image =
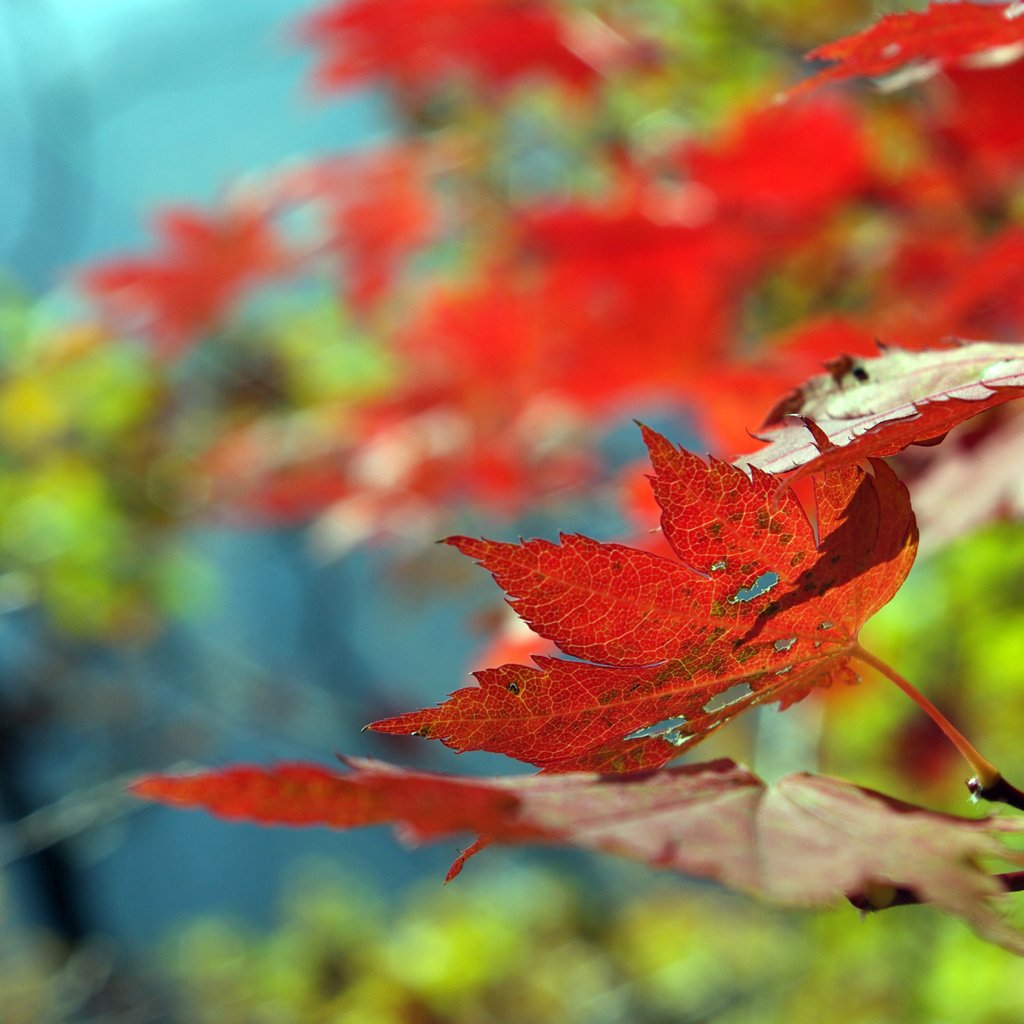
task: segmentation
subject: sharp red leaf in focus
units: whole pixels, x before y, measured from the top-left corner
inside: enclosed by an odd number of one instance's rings
[[[815,480],[815,528],[792,491],[779,492],[778,479],[754,469],[752,478],[736,467],[714,460],[709,463],[644,429],[654,469],[652,485],[662,512],[662,528],[676,558],[575,535],[562,536],[560,545],[537,539],[514,544],[455,537],[449,542],[490,570],[528,626],[576,660],[537,657],[535,666],[509,665],[477,672],[478,685],[457,691],[441,706],[374,723],[371,728],[390,734],[430,736],[458,750],[483,749],[506,754],[553,771],[592,770],[626,772],[659,767],[748,707],[771,701],[791,705],[814,688],[856,679],[851,662],[860,626],[898,590],[913,561],[918,537],[906,490],[884,463],[873,464],[873,475],[849,467]]]
[[[995,406],[1024,395],[1024,345],[993,342],[976,342],[952,347],[922,351],[887,350],[877,357],[864,359],[842,356],[832,361],[826,372],[809,380],[779,401],[765,420],[764,447],[738,461],[775,474],[798,469],[791,480],[873,457],[893,455],[911,445],[934,441],[959,424]],[[819,437],[806,430],[803,419],[813,420]]]

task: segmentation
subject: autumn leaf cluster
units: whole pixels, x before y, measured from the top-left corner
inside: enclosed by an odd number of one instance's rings
[[[820,905],[844,896],[864,908],[925,901],[964,918],[981,934],[1021,953],[1024,943],[999,912],[1018,875],[992,875],[989,860],[1020,861],[1002,837],[1021,829],[1019,818],[951,818],[833,779],[799,775],[769,785],[730,760],[668,767],[669,762],[755,704],[793,705],[815,690],[852,684],[867,665],[912,693],[913,687],[859,643],[860,628],[901,588],[918,550],[919,525],[907,486],[883,458],[944,440],[910,482],[925,491],[964,454],[1003,450],[1020,426],[1013,400],[1024,392],[1020,211],[1024,134],[1008,112],[1024,94],[1024,21],[1018,5],[951,3],[885,19],[811,53],[826,68],[721,118],[704,134],[675,127],[659,92],[684,80],[678,42],[666,25],[541,1],[433,0],[410,18],[410,0],[329,5],[302,29],[321,57],[315,78],[325,91],[383,84],[406,135],[380,151],[275,173],[211,214],[175,209],[160,219],[161,252],[93,267],[82,278],[113,331],[136,333],[165,364],[183,360],[269,283],[310,274],[331,275],[358,329],[380,334],[395,359],[387,385],[340,408],[314,409],[329,424],[315,452],[283,443],[265,408],[238,418],[201,457],[212,506],[255,518],[319,517],[337,547],[440,522],[451,503],[471,499],[504,515],[599,472],[583,438],[597,424],[653,399],[689,406],[719,457],[704,459],[644,427],[661,533],[644,543],[609,543],[574,534],[515,543],[458,536],[447,541],[490,571],[520,618],[558,653],[487,669],[440,705],[373,723],[376,732],[434,738],[455,749],[497,751],[542,769],[534,778],[462,779],[353,760],[345,773],[303,764],[144,778],[139,795],[267,823],[346,827],[393,822],[415,840],[476,832],[472,853],[492,842],[566,844],[625,855],[790,905]],[[1002,473],[971,494],[953,477],[972,522],[1019,511],[1024,500],[1011,459]],[[1000,774],[933,708],[929,709],[975,770],[981,795],[1015,802]],[[921,92],[913,102],[824,86],[866,75]],[[922,539],[944,533],[941,501],[919,523]],[[284,224],[313,209],[317,229],[296,238]],[[651,132],[648,103],[670,128]]]

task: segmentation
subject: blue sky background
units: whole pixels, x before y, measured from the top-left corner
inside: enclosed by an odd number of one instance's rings
[[[355,147],[387,134],[384,106],[369,93],[325,100],[312,96],[305,77],[312,55],[292,35],[296,19],[319,4],[310,0],[253,0],[213,3],[202,0],[6,0],[0,7],[0,230],[0,262],[35,292],[51,288],[67,270],[101,254],[148,245],[148,214],[154,205],[181,200],[212,202],[225,185],[241,176],[300,156]]]

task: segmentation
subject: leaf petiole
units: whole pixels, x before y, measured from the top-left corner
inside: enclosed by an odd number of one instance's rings
[[[992,802],[1000,802],[1024,811],[1024,793],[1006,781],[1000,774],[994,782],[987,786],[982,787],[979,779],[973,778],[967,781],[967,786],[973,797],[982,798]]]
[[[1002,802],[1024,811],[1024,793],[1007,782],[996,767],[981,754],[945,716],[942,712],[907,680],[890,667],[886,662],[872,654],[858,644],[853,653],[856,658],[869,665],[892,682],[911,698],[936,724],[969,764],[975,774],[967,783],[968,788],[973,796],[996,802]]]

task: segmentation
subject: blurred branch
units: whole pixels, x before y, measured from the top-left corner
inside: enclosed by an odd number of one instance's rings
[[[124,774],[69,793],[52,803],[28,814],[13,823],[0,825],[0,867],[7,867],[16,861],[73,838],[88,830],[112,822],[141,808],[128,794],[126,788],[131,776]]]

